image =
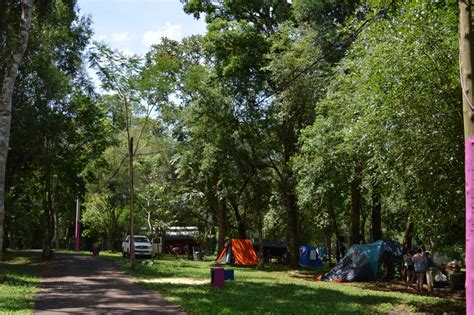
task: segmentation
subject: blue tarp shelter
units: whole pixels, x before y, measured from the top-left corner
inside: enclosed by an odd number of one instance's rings
[[[305,267],[323,267],[324,265],[322,260],[320,259],[319,254],[316,248],[312,246],[300,246],[300,254],[299,265]]]

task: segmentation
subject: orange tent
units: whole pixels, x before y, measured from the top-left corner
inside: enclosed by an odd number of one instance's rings
[[[222,263],[238,265],[247,266],[258,265],[259,261],[255,252],[251,241],[247,239],[231,239],[227,244],[220,254],[216,260],[217,263]]]

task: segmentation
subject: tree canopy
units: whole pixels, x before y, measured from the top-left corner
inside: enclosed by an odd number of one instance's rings
[[[129,232],[127,157],[131,137],[135,138],[134,163],[136,230],[157,238],[170,226],[198,226],[203,247],[210,253],[223,246],[225,238],[287,239],[289,246],[289,264],[297,268],[299,245],[311,244],[340,246],[392,238],[404,243],[406,251],[414,244],[462,257],[464,235],[457,232],[464,224],[462,109],[457,46],[457,4],[440,1],[386,1],[282,0],[236,1],[182,0],[184,12],[207,21],[207,34],[177,41],[164,38],[144,55],[127,56],[100,43],[91,43],[91,20],[80,16],[75,1],[46,1],[34,11],[29,42],[14,91],[13,114],[6,180],[6,247],[42,246],[47,251],[51,246],[68,247],[72,245],[75,198],[84,200],[82,217],[87,243],[97,242],[112,250],[118,250],[121,238]],[[15,0],[0,5],[0,56],[10,53],[17,23],[19,8]],[[86,66],[97,73],[101,86],[92,85]]]

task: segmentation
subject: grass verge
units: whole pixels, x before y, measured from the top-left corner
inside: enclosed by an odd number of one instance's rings
[[[235,281],[226,281],[225,289],[218,289],[210,286],[210,279],[209,262],[198,262],[167,258],[158,260],[138,260],[136,271],[128,273],[136,278],[138,283],[154,290],[180,306],[190,314],[380,314],[406,312],[453,313],[463,314],[465,310],[464,302],[442,298],[397,292],[390,292],[367,289],[348,283],[334,283],[310,281],[306,278],[296,276],[280,267],[273,267],[258,271],[253,268],[245,268],[233,267],[235,271]],[[118,259],[126,271],[128,267],[126,260]]]
[[[0,261],[0,314],[31,314],[34,304],[35,295],[39,288],[41,277],[40,275],[43,264],[40,259],[40,256],[25,252],[6,252],[4,255],[4,261]]]

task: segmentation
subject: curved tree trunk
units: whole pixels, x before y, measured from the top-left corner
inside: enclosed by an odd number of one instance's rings
[[[403,241],[403,253],[406,254],[410,252],[412,244],[413,233],[414,225],[413,227],[413,222],[410,215],[407,218]]]
[[[382,207],[381,203],[381,199],[380,186],[376,183],[372,185],[372,237],[374,242],[378,240],[382,239],[381,216]]]
[[[231,202],[232,209],[234,210],[235,217],[237,224],[238,234],[240,239],[246,239],[247,237],[247,229],[245,219],[241,214],[239,210],[239,206],[237,202]]]
[[[358,176],[352,181],[351,186],[351,237],[350,242],[351,240],[351,244],[360,244],[360,228],[361,206],[361,180],[359,176]]]
[[[294,269],[298,268],[299,256],[300,235],[299,216],[299,209],[297,203],[297,199],[296,197],[295,186],[290,179],[286,183],[287,190],[286,194],[285,199],[287,215],[287,236],[289,245],[290,257],[290,268]]]
[[[43,221],[45,234],[43,238],[43,246],[42,259],[53,259],[51,249],[55,231],[55,222],[54,217],[55,213],[53,205],[52,192],[52,174],[51,165],[47,165],[46,173],[44,179],[43,198],[42,205],[44,213],[43,217]],[[48,160],[46,163],[50,163]]]
[[[329,212],[331,223],[333,227],[333,232],[335,236],[336,240],[336,262],[339,262],[342,257],[340,257],[344,255],[342,248],[343,250],[343,238],[340,233],[339,230],[338,223],[335,210],[331,205],[329,209]]]
[[[10,133],[12,103],[12,99],[15,81],[18,73],[18,69],[27,46],[32,14],[32,0],[21,0],[22,12],[18,34],[15,47],[5,71],[2,88],[2,94],[0,98],[0,260],[3,260],[2,250],[3,252],[3,241],[5,214],[4,198],[5,196],[5,175]]]
[[[217,217],[219,226],[218,247],[218,251],[219,255],[220,253],[224,247],[225,239],[227,233],[226,216],[227,209],[226,208],[226,199],[222,198],[218,200],[217,205]]]

